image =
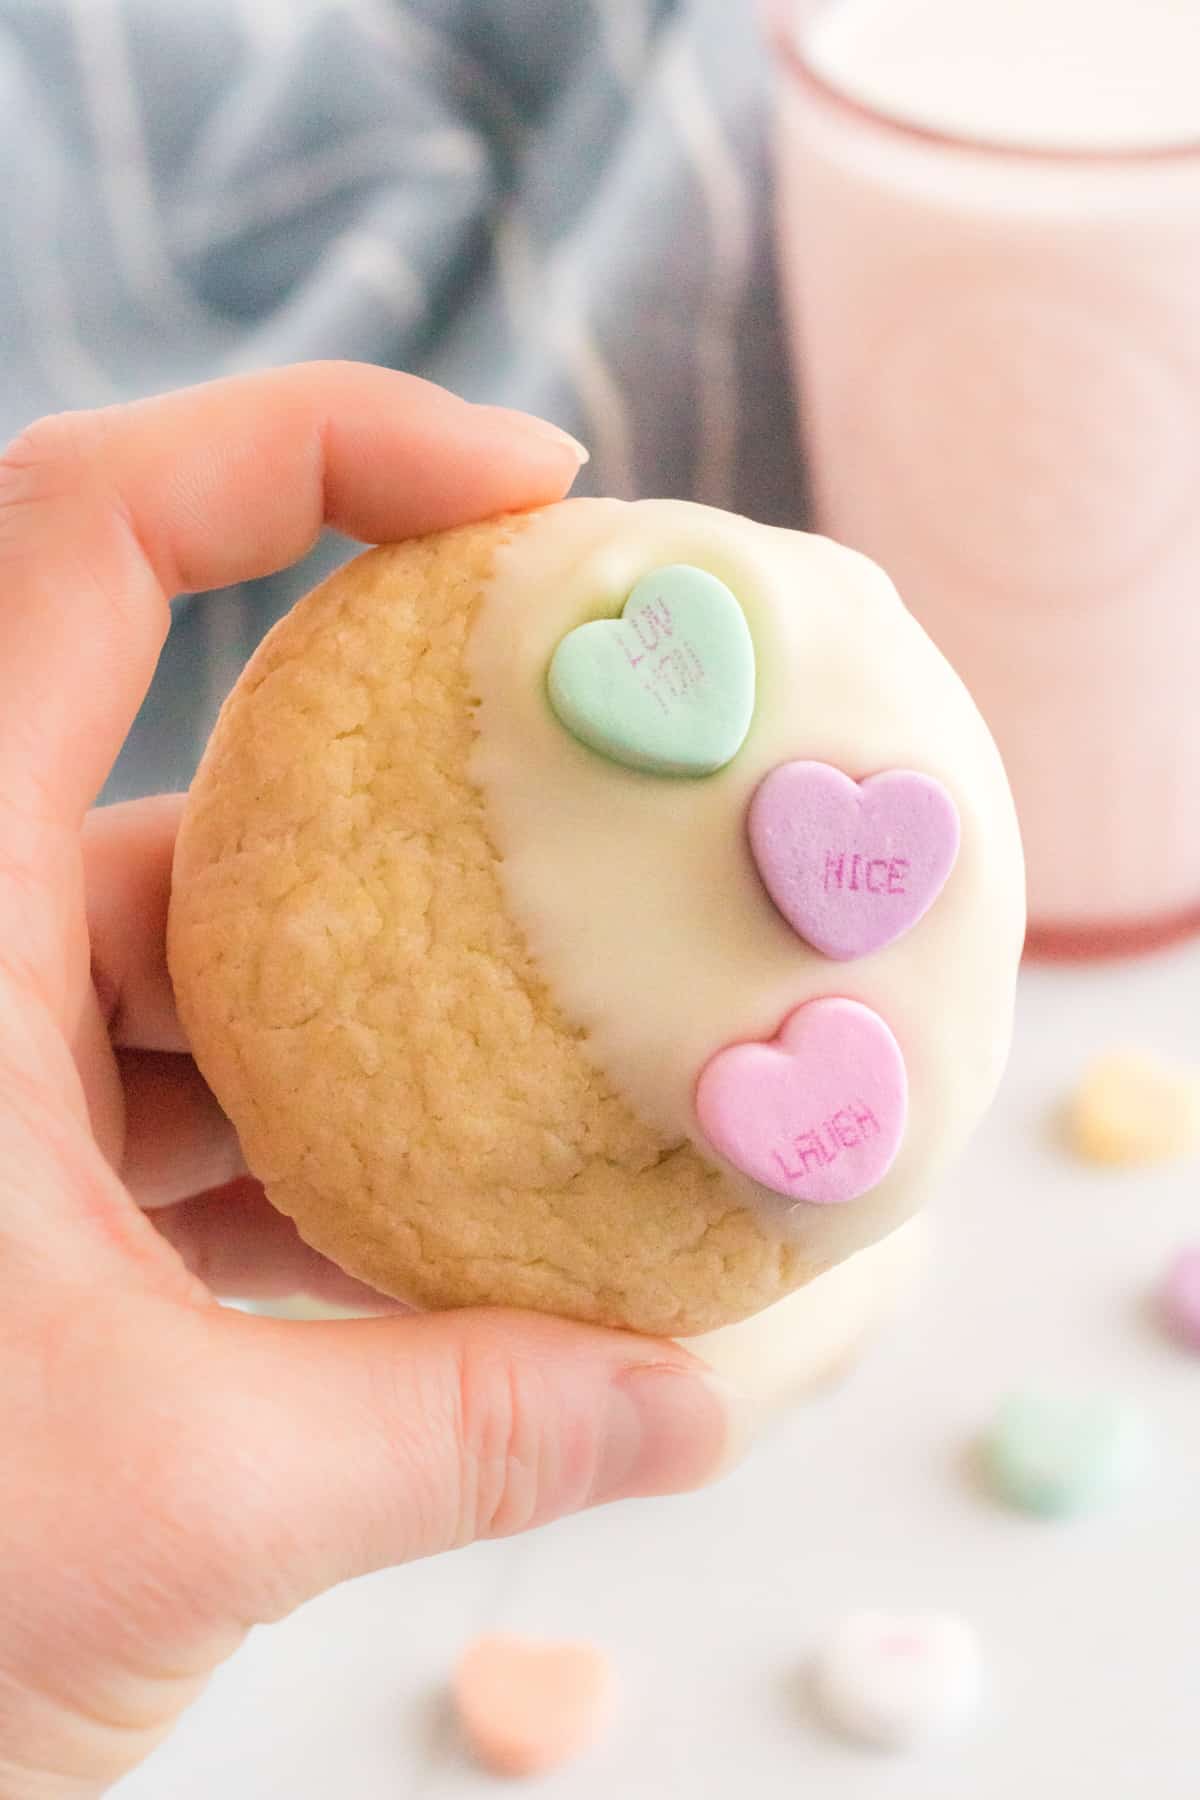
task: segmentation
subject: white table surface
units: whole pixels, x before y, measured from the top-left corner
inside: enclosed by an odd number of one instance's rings
[[[938,1221],[932,1268],[920,1293],[840,1388],[791,1412],[733,1477],[698,1497],[618,1506],[540,1532],[350,1584],[250,1640],[160,1753],[117,1790],[122,1800],[456,1800],[513,1790],[470,1766],[444,1701],[446,1677],[463,1642],[483,1628],[594,1638],[609,1647],[620,1669],[625,1699],[617,1728],[591,1756],[529,1786],[558,1800],[815,1796],[830,1800],[1193,1800],[1200,1791],[1200,1361],[1171,1346],[1157,1329],[1147,1297],[1173,1248],[1200,1237],[1200,1165],[1113,1172],[1078,1165],[1055,1143],[1054,1110],[1090,1052],[1135,1039],[1200,1060],[1200,945],[1151,960],[1091,970],[1033,969],[1023,975],[1014,1058],[1000,1100],[976,1139]],[[907,1758],[856,1750],[826,1736],[807,1705],[805,1663],[828,1623],[857,1606],[956,1610],[976,1623],[990,1664],[988,1711],[963,1741]],[[1082,1522],[1045,1523],[1004,1512],[971,1486],[967,1446],[1002,1395],[1025,1382],[1122,1393],[1142,1409],[1155,1440],[1155,1470],[1120,1507]]]

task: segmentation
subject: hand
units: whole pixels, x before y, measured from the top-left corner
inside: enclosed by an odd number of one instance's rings
[[[35,424],[0,459],[0,1545],[0,1795],[9,1800],[74,1800],[97,1793],[149,1751],[245,1632],[347,1576],[539,1522],[601,1500],[687,1488],[714,1474],[726,1455],[729,1410],[719,1385],[678,1348],[535,1316],[482,1312],[297,1325],[218,1308],[209,1291],[348,1290],[240,1174],[234,1137],[185,1052],[165,968],[163,930],[177,802],[169,798],[86,816],[151,678],[175,590],[213,588],[273,571],[305,552],[324,520],[364,540],[388,540],[558,498],[579,463],[570,442],[534,420],[467,404],[404,375],[350,365],[317,365],[228,382],[103,412]]]

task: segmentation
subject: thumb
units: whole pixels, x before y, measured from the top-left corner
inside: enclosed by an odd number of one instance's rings
[[[678,1346],[532,1314],[480,1310],[342,1323],[290,1323],[228,1314],[236,1366],[221,1391],[238,1399],[225,1412],[228,1466],[243,1466],[252,1498],[242,1522],[239,1567],[252,1585],[246,1608],[260,1619],[274,1618],[339,1580],[480,1539],[509,1535],[592,1505],[627,1497],[659,1495],[700,1486],[731,1466],[743,1442],[737,1393]]]

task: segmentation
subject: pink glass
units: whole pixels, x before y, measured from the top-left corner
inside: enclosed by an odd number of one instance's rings
[[[837,94],[807,67],[793,27],[772,21],[780,66],[778,152],[781,263],[819,528],[875,557],[972,691],[1002,749],[1018,805],[1028,864],[1031,949],[1047,954],[1094,955],[1147,948],[1200,928],[1200,149],[1119,154],[1048,153],[980,147],[890,121]]]

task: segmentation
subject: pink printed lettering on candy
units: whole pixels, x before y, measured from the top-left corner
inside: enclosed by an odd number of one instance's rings
[[[826,850],[824,854],[823,890],[827,893],[845,891],[904,896],[907,891],[903,885],[904,876],[910,865],[907,858],[851,856],[849,881],[845,879],[847,854]]]
[[[789,1168],[778,1150],[773,1152],[773,1158],[781,1173],[789,1181],[799,1179],[813,1167],[820,1169],[826,1167],[833,1159],[836,1151],[832,1154],[826,1151],[817,1132],[810,1131],[795,1138],[791,1146],[791,1153],[799,1165],[794,1168]]]
[[[646,653],[658,648],[661,638],[671,636],[673,629],[672,615],[667,604],[660,599],[654,599],[624,622],[631,625]]]
[[[692,645],[686,642],[659,653],[641,679],[645,690],[663,710],[670,713],[670,702],[682,700],[692,688],[704,679],[705,671],[703,663]]]
[[[783,1154],[777,1150],[773,1153],[775,1164],[788,1181],[801,1179],[811,1167],[825,1168],[844,1151],[860,1147],[868,1137],[880,1131],[879,1124],[873,1112],[861,1102],[849,1102],[817,1127],[813,1127],[796,1136],[786,1147],[797,1166],[789,1168]]]
[[[854,1148],[880,1129],[878,1120],[870,1108],[860,1101],[850,1101],[845,1108],[838,1111],[830,1122],[844,1148]],[[842,1124],[842,1120],[848,1120],[849,1124]]]

